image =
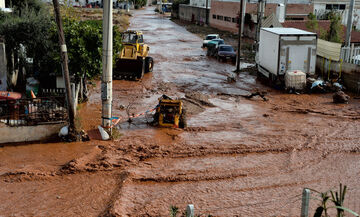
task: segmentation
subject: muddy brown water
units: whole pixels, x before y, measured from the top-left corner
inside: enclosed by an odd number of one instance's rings
[[[135,11],[129,29],[142,30],[155,61],[154,72],[146,75],[141,82],[114,81],[114,116],[120,116],[125,121],[117,126],[122,136],[110,142],[100,141],[96,127],[100,123],[101,111],[100,88],[99,82],[92,90],[89,102],[83,105],[80,112],[81,124],[93,140],[85,143],[58,143],[0,147],[0,216],[169,216],[170,206],[178,206],[182,212],[187,204],[195,204],[195,214],[221,216],[300,216],[302,188],[308,187],[322,191],[336,188],[339,183],[348,184],[349,190],[348,206],[358,212],[360,208],[354,204],[359,187],[360,159],[360,103],[352,99],[348,105],[332,105],[332,94],[318,95],[290,95],[274,90],[260,83],[254,76],[244,72],[237,76],[237,83],[227,83],[227,77],[235,67],[229,63],[221,63],[206,57],[205,50],[200,48],[202,39],[188,32],[182,27],[174,23],[167,17],[156,15],[151,8]],[[162,94],[182,98],[193,92],[199,92],[209,97],[209,101],[213,106],[204,106],[188,118],[188,129],[177,129],[153,128],[146,123],[152,118],[145,116],[126,123],[127,112],[137,114],[154,107]],[[252,92],[255,88],[268,90],[268,102],[256,97],[250,100],[237,96]],[[311,199],[310,212],[314,212],[318,201]]]

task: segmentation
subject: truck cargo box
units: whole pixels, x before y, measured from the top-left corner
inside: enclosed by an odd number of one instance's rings
[[[301,71],[309,75],[315,74],[316,55],[317,43],[317,34],[293,28],[261,28],[260,33],[259,49],[257,55],[257,59],[258,71],[267,77],[271,78],[278,77],[283,77],[287,71],[295,71],[293,70]]]

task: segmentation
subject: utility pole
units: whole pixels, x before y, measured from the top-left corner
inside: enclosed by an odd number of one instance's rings
[[[247,0],[243,0],[243,5],[242,14],[242,18],[244,18],[246,11]],[[241,26],[242,24],[241,29],[241,33],[243,36],[244,30],[245,19],[242,19]]]
[[[69,121],[69,132],[76,132],[74,117],[74,109],[73,102],[71,94],[70,82],[68,66],[68,59],[67,50],[63,29],[58,0],[53,0],[53,3],[55,15],[57,26],[59,40],[59,44],[61,48],[62,68],[62,72],[65,83],[66,95],[68,111]]]
[[[112,11],[112,0],[104,0],[103,15],[103,45],[102,70],[103,70],[101,82],[101,88],[102,110],[102,126],[106,128],[110,127],[112,123],[111,119],[112,117],[112,59],[113,37]],[[110,130],[111,132],[111,127]]]
[[[163,13],[162,8],[162,0],[160,0],[160,8],[159,11],[161,15]]]
[[[351,36],[353,20],[353,13],[355,2],[355,0],[350,0],[349,12],[348,13],[347,30],[346,37],[345,46],[350,47],[351,40]]]
[[[237,55],[237,59],[236,70],[233,72],[239,73],[240,71],[240,57],[241,41],[241,34],[242,20],[243,4],[243,0],[240,0],[240,8],[239,12],[238,29],[238,44]]]
[[[206,14],[205,12],[206,16],[206,19],[205,24],[208,25],[209,23],[208,19],[209,20],[208,6],[208,0],[206,0]]]
[[[257,44],[259,41],[260,30],[262,25],[262,21],[264,16],[265,6],[265,0],[259,0],[258,5],[258,16],[257,23],[256,40]]]

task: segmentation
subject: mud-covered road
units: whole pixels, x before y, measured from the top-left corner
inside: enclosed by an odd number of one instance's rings
[[[360,101],[351,99],[348,105],[333,105],[331,94],[313,95],[291,95],[274,90],[260,83],[255,76],[245,72],[238,74],[236,83],[227,83],[227,76],[232,75],[233,65],[206,58],[205,51],[200,48],[202,39],[188,32],[182,27],[174,23],[167,17],[156,15],[153,8],[135,11],[129,29],[142,30],[155,62],[154,72],[146,75],[141,82],[114,81],[114,115],[127,119],[127,113],[140,113],[157,105],[157,98],[164,94],[174,97],[185,98],[187,108],[190,112],[187,129],[159,129],[147,125],[151,118],[147,116],[134,119],[132,123],[125,122],[119,125],[121,135],[112,142],[100,141],[96,127],[100,124],[101,110],[100,89],[99,84],[92,90],[90,101],[81,107],[80,116],[82,126],[92,138],[89,143],[38,144],[19,146],[5,146],[0,149],[0,216],[170,216],[170,206],[178,206],[182,212],[187,204],[194,204],[196,215],[231,216],[300,216],[302,188],[308,187],[322,191],[336,188],[340,182],[349,186],[348,207],[360,213],[360,207],[355,202],[359,196],[360,178]],[[266,90],[268,102],[256,97],[249,100],[240,95],[252,93],[255,89]],[[311,199],[310,206],[312,215],[318,201]]]

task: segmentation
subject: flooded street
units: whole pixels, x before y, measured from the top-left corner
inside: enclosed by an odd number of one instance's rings
[[[354,98],[346,105],[332,104],[332,94],[290,95],[270,88],[258,80],[255,75],[246,72],[236,75],[232,72],[236,67],[229,63],[221,63],[206,56],[206,50],[201,49],[202,39],[176,24],[167,17],[155,14],[153,6],[143,10],[134,11],[129,30],[143,30],[145,42],[150,46],[150,54],[154,59],[154,72],[146,74],[140,82],[114,80],[113,85],[113,116],[121,117],[124,121],[116,127],[122,135],[112,141],[101,141],[97,129],[101,121],[100,82],[92,89],[89,102],[81,106],[79,118],[83,129],[89,133],[91,141],[83,143],[55,143],[0,147],[0,216],[170,216],[170,206],[178,206],[182,212],[188,204],[194,204],[196,216],[300,216],[302,190],[306,187],[322,191],[336,188],[340,182],[349,186],[349,195],[360,193],[360,139],[360,102]],[[154,128],[147,123],[151,121],[150,115],[142,116],[129,123],[127,114],[138,114],[155,107],[159,97],[165,94],[171,97],[189,99],[188,95],[195,93],[207,97],[208,103],[185,104],[189,112],[187,129]],[[259,97],[248,99],[241,96],[252,93],[257,89],[267,91],[266,101]],[[352,204],[356,197],[349,197],[349,208],[360,213],[360,207]],[[319,202],[312,199],[310,203],[310,212],[312,216]],[[237,81],[233,83],[226,82],[229,75],[236,76]],[[251,63],[242,63],[244,68]]]

